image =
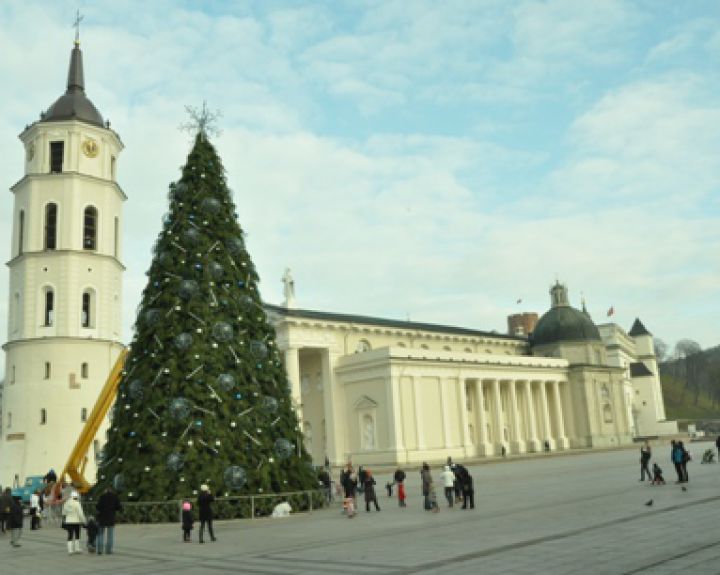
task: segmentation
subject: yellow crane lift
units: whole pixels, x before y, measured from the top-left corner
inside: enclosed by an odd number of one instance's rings
[[[111,371],[72,451],[62,472],[58,478],[59,481],[70,481],[80,493],[86,493],[92,486],[83,475],[88,459],[88,451],[104,419],[116,398],[118,387],[122,377],[122,373],[128,349],[122,349]]]

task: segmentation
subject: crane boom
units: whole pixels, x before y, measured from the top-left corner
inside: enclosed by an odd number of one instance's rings
[[[122,349],[111,371],[91,412],[59,478],[62,481],[69,477],[70,481],[81,493],[86,493],[92,485],[83,477],[88,458],[87,454],[90,446],[116,397],[118,387],[122,377],[122,373],[128,349]]]

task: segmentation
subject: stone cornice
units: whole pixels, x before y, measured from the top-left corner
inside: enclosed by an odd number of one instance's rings
[[[65,255],[78,254],[76,255],[87,256],[110,260],[117,264],[117,265],[121,271],[125,271],[125,266],[114,256],[98,253],[92,250],[82,250],[60,249],[54,250],[25,251],[21,254],[6,262],[7,267],[11,267],[25,257],[30,258],[35,258],[45,256],[52,254]]]
[[[127,196],[117,182],[82,173],[75,171],[66,171],[59,173],[35,173],[27,174],[10,187],[11,192],[16,193],[17,189],[26,181],[50,178],[57,179],[70,176],[86,180],[95,183],[99,183],[107,185],[116,191],[123,201],[127,200]]]

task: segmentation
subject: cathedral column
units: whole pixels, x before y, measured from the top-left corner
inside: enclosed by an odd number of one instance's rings
[[[543,424],[543,439],[548,442],[551,449],[555,448],[555,442],[551,435],[550,418],[546,387],[546,381],[540,381],[540,394],[542,414]]]
[[[513,434],[511,448],[514,453],[521,453],[525,452],[525,443],[521,437],[520,428],[520,414],[518,408],[516,385],[518,383],[514,380],[508,382],[510,394],[510,400],[512,412]]]
[[[400,390],[399,391],[400,380],[399,376],[395,375],[385,379],[386,393],[388,408],[388,449],[397,453],[398,462],[402,463],[406,462],[406,457],[400,453],[404,453],[404,447],[402,423],[402,410]]]
[[[499,454],[502,450],[502,448],[505,444],[504,435],[505,422],[502,407],[500,381],[497,379],[492,380],[495,411],[496,435],[496,450]]]
[[[438,383],[440,387],[441,409],[443,436],[443,444],[445,448],[451,448],[450,420],[447,390],[447,385],[450,380],[445,380],[441,377],[438,378]]]
[[[569,449],[569,441],[565,433],[562,404],[558,381],[552,381],[553,398],[556,408],[555,412],[556,418],[556,424],[558,432],[557,445],[558,449]]]
[[[302,429],[302,419],[303,421],[302,410],[301,385],[300,378],[299,350],[297,347],[290,347],[285,352],[285,366],[287,374],[292,403],[295,409],[301,429]]]
[[[465,379],[460,375],[457,380],[458,384],[457,395],[459,399],[461,433],[460,435],[461,445],[465,452],[465,456],[475,455],[470,453],[473,443],[469,436],[468,427],[467,394]]]
[[[478,417],[477,420],[477,424],[479,428],[479,443],[477,447],[477,451],[478,455],[490,455],[492,452],[492,447],[489,443],[488,439],[487,428],[488,423],[484,398],[484,393],[483,380],[478,379],[476,383],[476,401]]]
[[[344,446],[342,443],[343,434],[342,429],[336,429],[336,410],[334,376],[334,364],[337,356],[331,353],[330,349],[323,349],[321,352],[321,361],[323,393],[323,408],[325,423],[326,453],[331,465],[341,465],[345,463],[343,455],[344,451]],[[338,414],[340,420],[344,419],[343,414]]]
[[[414,416],[417,444],[417,450],[425,450],[424,429],[420,420],[422,411],[421,406],[420,387],[418,379],[419,378],[413,377],[413,392],[414,412]]]
[[[541,450],[541,443],[537,436],[537,430],[535,408],[531,381],[527,380],[524,383],[524,392],[525,396],[528,421],[528,430],[527,445],[528,451],[536,452]]]

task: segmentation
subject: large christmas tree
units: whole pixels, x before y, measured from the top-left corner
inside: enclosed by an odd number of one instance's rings
[[[258,291],[258,276],[246,248],[219,156],[208,139],[206,115],[199,122],[197,135],[179,181],[169,186],[170,208],[154,249],[154,255],[138,314],[112,417],[111,426],[97,478],[96,493],[111,485],[127,500],[158,501],[192,496],[204,483],[217,493],[237,495],[312,489],[318,485],[308,457],[304,451],[298,421],[292,407],[286,375],[276,345],[274,331],[266,317]]]

